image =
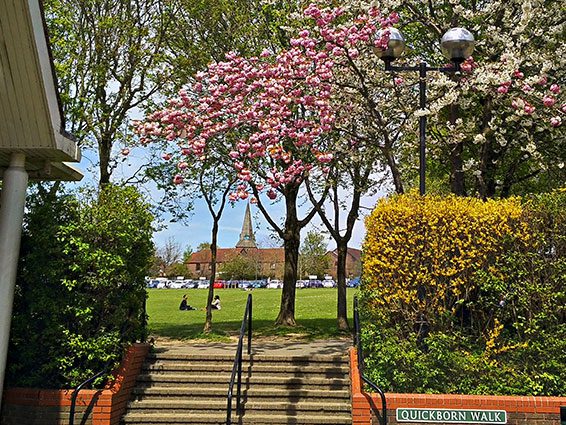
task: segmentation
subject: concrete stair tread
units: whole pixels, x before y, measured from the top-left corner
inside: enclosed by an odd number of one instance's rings
[[[314,413],[296,414],[291,413],[283,414],[279,414],[265,415],[261,413],[255,413],[246,412],[242,417],[242,423],[247,425],[248,424],[315,424],[319,425],[326,424],[332,425],[351,424],[352,422],[351,414],[342,414],[338,413],[326,414],[323,413],[318,415]]]
[[[246,389],[242,388],[242,393],[247,394],[251,397],[280,397],[284,396],[299,397],[320,397],[337,398],[341,397],[346,398],[350,398],[350,393],[348,389],[339,390],[315,389],[295,389],[273,388],[252,388]],[[227,387],[225,386],[214,388],[193,388],[170,386],[159,387],[155,386],[146,388],[138,387],[133,389],[133,394],[142,396],[151,395],[163,395],[171,397],[177,396],[188,397],[198,395],[218,395],[225,398],[227,395]]]
[[[306,350],[280,354],[256,354],[244,357],[242,376],[243,415],[239,418],[235,410],[237,400],[233,400],[233,424],[248,425],[339,425],[352,423],[351,412],[349,368],[347,355],[325,354],[299,355],[310,351]],[[151,353],[144,363],[128,404],[128,410],[121,423],[125,425],[137,425],[226,424],[226,397],[235,354],[223,352],[192,352],[182,347],[164,351]]]
[[[341,374],[348,372],[348,366],[343,364],[331,365],[306,365],[284,364],[254,364],[250,366],[249,364],[243,364],[244,371],[250,367],[254,374],[265,373],[295,373],[330,374],[334,373]],[[231,372],[233,365],[229,364],[215,365],[203,363],[194,363],[171,361],[173,362],[146,364],[143,369],[145,371],[167,373],[177,371],[200,371]]]
[[[214,374],[208,375],[187,373],[183,374],[177,374],[171,373],[169,374],[142,374],[138,376],[138,382],[192,382],[196,383],[209,382],[216,384],[229,384],[230,374]],[[322,385],[329,384],[349,384],[349,379],[336,377],[320,377],[284,376],[263,376],[265,375],[255,376],[253,375],[249,377],[242,375],[242,382],[284,384],[290,383]]]
[[[187,423],[202,424],[206,423],[221,424],[226,424],[226,411],[216,413],[205,413],[201,412],[191,413],[182,412],[184,414],[159,412],[155,413],[147,413],[129,412],[124,416],[122,418],[122,423],[138,423],[147,425],[154,424],[180,424]]]
[[[301,401],[275,400],[265,401],[259,401],[249,398],[243,402],[246,410],[271,410],[278,411],[282,409],[329,411],[344,410],[349,410],[349,405],[347,406],[342,402],[314,401],[315,400]],[[172,400],[149,400],[135,401],[130,403],[129,407],[133,409],[168,409],[172,410],[191,409],[209,409],[213,410],[226,408],[226,400],[195,400],[176,399]],[[235,404],[235,397],[233,400]]]
[[[247,355],[243,355],[243,362],[249,363],[251,358],[253,363],[268,362],[277,362],[282,363],[286,362],[293,363],[348,363],[348,357],[346,354],[340,355],[327,355],[323,354],[305,355],[284,355],[252,354],[251,356]],[[233,354],[214,354],[204,357],[200,354],[167,352],[159,353],[150,353],[145,360],[150,361],[192,360],[196,362],[221,363],[226,362],[230,364],[234,362],[235,354],[235,350]]]
[[[347,414],[323,414],[319,415],[311,413],[305,414],[276,414],[268,415],[246,412],[242,417],[242,424],[330,424],[332,425],[351,424],[351,415]],[[203,423],[220,423],[224,424],[226,420],[226,413],[221,414],[189,413],[183,414],[158,412],[156,413],[127,413],[122,419],[124,423],[162,424]],[[233,423],[237,424],[239,422],[237,416],[234,411],[233,416]]]

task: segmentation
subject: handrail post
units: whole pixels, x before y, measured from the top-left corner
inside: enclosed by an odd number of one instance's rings
[[[76,400],[80,391],[81,391],[84,386],[92,382],[99,377],[106,373],[107,373],[108,367],[107,365],[104,369],[88,379],[83,382],[76,387],[75,388],[71,397],[71,404],[69,414],[69,425],[74,425],[75,408],[76,404]]]
[[[231,408],[232,397],[231,390],[229,390],[229,392],[227,400],[227,416],[226,425],[231,425],[231,418],[232,406]]]
[[[238,414],[241,414],[242,410],[241,393],[242,372],[243,354],[243,339],[246,333],[246,324],[248,328],[248,345],[247,343],[248,354],[251,354],[252,328],[252,295],[248,294],[245,310],[240,330],[240,335],[238,341],[237,350],[230,380],[227,398],[227,413],[226,424],[231,425],[232,404],[233,394],[233,387],[237,378],[237,395],[236,405]]]
[[[248,317],[248,348],[247,346],[248,355],[251,355],[252,333],[252,304],[253,306],[252,300],[252,296],[253,295],[249,294],[248,299],[249,304]]]
[[[366,383],[380,395],[382,406],[382,412],[380,421],[381,425],[387,425],[387,407],[385,393],[374,383],[364,375],[365,364],[362,351],[362,344],[360,334],[360,324],[358,302],[357,297],[354,297],[354,341],[357,349],[358,369],[362,381]]]
[[[78,394],[77,390],[75,390],[72,395],[71,399],[70,414],[69,412],[70,417],[69,418],[69,425],[74,425],[75,407],[76,403],[76,399]]]
[[[238,414],[241,414],[241,388],[242,366],[242,354],[243,348],[240,342],[239,356],[238,365],[238,373],[237,394],[237,409],[236,409]]]

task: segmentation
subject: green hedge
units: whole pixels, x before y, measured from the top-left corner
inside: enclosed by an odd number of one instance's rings
[[[432,197],[418,199],[414,208],[406,208],[413,194],[394,198],[377,206],[370,220],[364,253],[364,280],[362,284],[362,336],[367,355],[368,374],[387,391],[445,393],[533,395],[566,395],[566,254],[566,190],[548,194],[526,197],[519,202],[520,216],[513,215],[513,227],[505,222],[509,208],[508,201],[490,201],[489,207],[477,205],[482,211],[482,225],[494,225],[493,231],[483,227],[477,233],[492,238],[491,246],[503,247],[475,257],[481,259],[458,275],[458,287],[466,290],[442,290],[442,286],[452,287],[442,272],[435,278],[429,264],[448,264],[451,260],[433,252],[423,252],[422,244],[415,243],[424,233],[440,246],[444,255],[458,245],[452,233],[460,226],[450,226],[450,219],[440,226],[439,215],[430,211],[445,211],[445,216],[460,216],[447,208],[447,199]],[[399,250],[377,249],[367,244],[389,237],[381,231],[376,234],[373,230],[385,228],[402,230],[393,230],[400,246],[406,249],[421,246],[420,251],[405,253],[404,258],[426,260],[427,280],[405,278],[403,273],[389,273],[387,283],[377,282],[380,268],[399,261]],[[477,215],[469,200],[449,197],[449,204],[471,216]],[[484,245],[475,239],[473,228],[461,230],[469,245],[479,249]],[[419,320],[424,318],[428,324],[424,333]],[[404,301],[409,295],[418,301],[412,304]],[[499,220],[488,219],[485,215],[492,215]],[[420,223],[410,228],[406,223]]]
[[[105,367],[120,361],[124,346],[144,336],[143,307],[146,295],[144,281],[153,251],[152,236],[152,216],[147,205],[133,187],[122,188],[109,185],[102,190],[85,192],[80,195],[57,195],[52,188],[40,186],[28,197],[22,241],[9,352],[7,379],[8,385],[47,388],[62,388],[74,386]]]

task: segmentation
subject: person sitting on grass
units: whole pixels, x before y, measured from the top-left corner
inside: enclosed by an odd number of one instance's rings
[[[219,295],[216,295],[214,298],[213,302],[211,303],[211,307],[212,309],[221,310],[220,298]]]
[[[179,307],[179,310],[195,310],[195,308],[189,305],[188,306],[187,297],[186,293],[183,297]]]

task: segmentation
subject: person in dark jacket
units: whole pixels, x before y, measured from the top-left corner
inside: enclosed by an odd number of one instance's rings
[[[179,310],[195,310],[195,308],[189,305],[188,306],[187,297],[186,293],[183,297],[179,307]]]

